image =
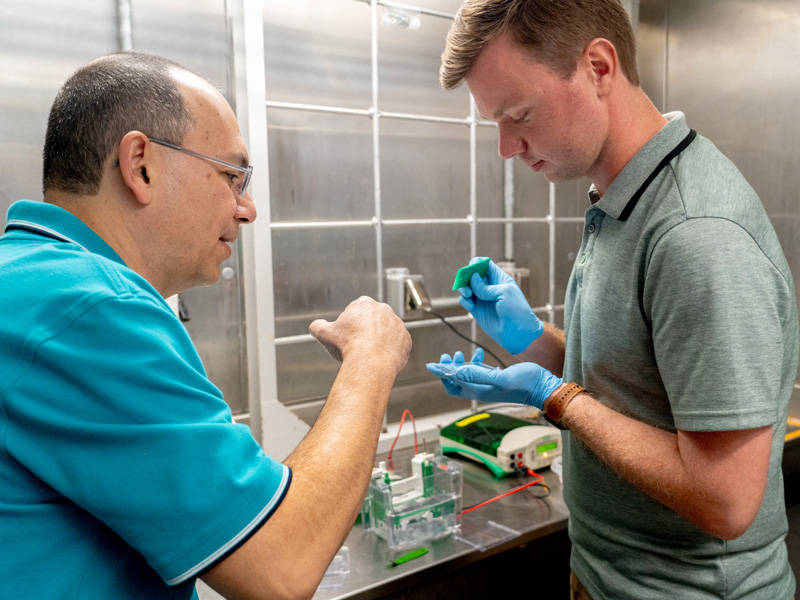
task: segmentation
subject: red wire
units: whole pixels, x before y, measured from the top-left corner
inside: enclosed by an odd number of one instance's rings
[[[414,450],[416,455],[418,453],[417,436],[415,421],[413,416],[411,412],[407,409],[405,409],[402,415],[397,434],[393,442],[388,455],[387,459],[391,459],[393,450],[399,438],[401,430],[405,420],[406,414],[411,418],[412,423],[414,431]]]
[[[462,515],[500,499],[511,495],[536,484],[541,483],[544,479],[542,475],[536,473],[530,469],[528,469],[526,474],[538,478],[533,481],[504,493],[486,501],[466,509],[462,510]]]

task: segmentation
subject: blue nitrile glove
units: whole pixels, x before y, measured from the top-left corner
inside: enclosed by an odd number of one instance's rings
[[[469,286],[460,287],[458,291],[461,295],[460,304],[471,313],[480,327],[495,341],[511,354],[518,354],[527,349],[530,344],[543,333],[543,324],[531,308],[523,293],[512,277],[511,277],[491,261],[485,279],[476,273],[472,275]],[[484,257],[476,257],[471,260],[471,264]]]
[[[441,379],[447,393],[452,396],[477,400],[483,402],[498,402],[531,405],[541,410],[544,402],[559,386],[563,384],[563,380],[535,363],[526,362],[512,365],[504,369],[488,369],[467,365],[458,367],[453,376],[444,376],[446,371],[435,363],[428,364],[427,369]],[[446,353],[440,359],[440,363],[457,365],[465,361],[462,352],[456,352],[452,360]],[[483,350],[479,348],[473,355],[471,362],[483,362]]]
[[[426,367],[431,373],[440,378],[448,394],[455,397],[472,398],[468,395],[464,395],[462,386],[454,382],[445,370],[439,365],[463,365],[465,361],[462,351],[456,351],[452,358],[447,354],[442,354],[440,358],[440,364],[434,363],[426,363]],[[473,354],[471,362],[478,362],[482,363],[484,359],[484,352],[482,348],[477,348]]]

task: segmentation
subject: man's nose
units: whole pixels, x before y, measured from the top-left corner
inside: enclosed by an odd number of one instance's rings
[[[499,155],[504,159],[510,159],[517,155],[524,154],[527,149],[527,145],[522,137],[517,134],[512,128],[501,124],[499,127]]]
[[[235,217],[240,223],[248,224],[253,222],[257,216],[257,211],[252,198],[249,192],[245,192],[244,197],[237,199],[237,209]]]

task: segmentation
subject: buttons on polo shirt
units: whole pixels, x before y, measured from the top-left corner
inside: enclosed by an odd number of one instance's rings
[[[590,268],[591,263],[590,258],[593,258],[594,247],[598,239],[603,220],[605,214],[601,210],[594,206],[587,209],[586,220],[583,225],[581,248],[575,258],[575,275],[578,285],[582,285],[582,281],[584,269]]]

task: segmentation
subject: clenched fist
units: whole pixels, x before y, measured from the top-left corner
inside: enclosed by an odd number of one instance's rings
[[[351,303],[333,323],[322,319],[315,320],[309,327],[309,331],[326,349],[333,358],[341,362],[352,358],[394,368],[398,374],[406,365],[412,344],[410,336],[403,322],[388,305],[376,301],[364,295]]]

